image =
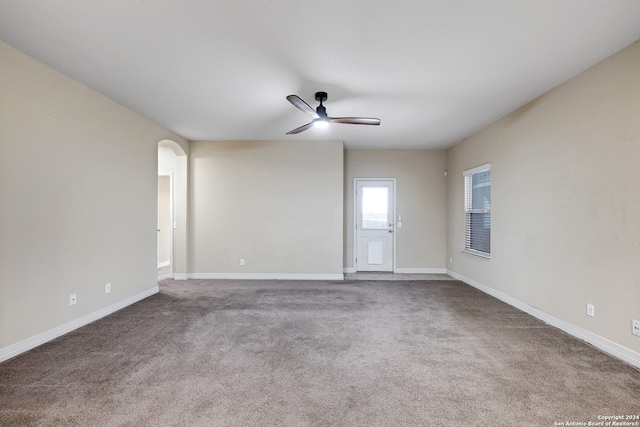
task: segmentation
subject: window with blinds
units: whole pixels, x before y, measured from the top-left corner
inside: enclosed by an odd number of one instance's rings
[[[486,257],[490,257],[491,211],[491,165],[487,164],[468,170],[464,172],[465,196],[465,251],[472,254]]]

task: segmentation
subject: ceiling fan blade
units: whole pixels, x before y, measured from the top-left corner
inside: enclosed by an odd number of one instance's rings
[[[333,118],[329,118],[329,121],[333,123],[355,124],[366,125],[380,125],[380,118],[374,118],[352,117],[341,117],[335,118],[331,117]]]
[[[320,118],[319,117],[315,110],[311,107],[299,97],[296,95],[289,95],[286,99],[299,109],[310,116],[314,119]]]
[[[314,125],[314,122],[311,122],[307,124],[290,131],[286,133],[287,135],[292,134],[297,134],[302,132],[308,129]]]

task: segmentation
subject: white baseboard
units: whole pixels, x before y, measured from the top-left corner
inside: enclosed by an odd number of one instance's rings
[[[249,280],[344,280],[344,274],[301,274],[279,273],[190,273],[186,275],[190,279],[199,279],[203,280],[214,279],[226,279]]]
[[[114,304],[86,315],[67,323],[41,333],[9,346],[0,349],[0,363],[45,343],[79,328],[108,315],[146,298],[159,292],[158,285],[154,287]]]
[[[173,279],[176,280],[186,280],[189,278],[187,273],[174,273],[173,275]]]
[[[591,332],[565,321],[516,299],[504,293],[461,275],[451,270],[447,270],[447,274],[477,289],[502,301],[543,321],[550,325],[558,328],[569,334],[590,344],[609,354],[630,364],[635,367],[640,369],[640,353],[623,346]]]
[[[396,273],[411,274],[447,274],[447,268],[396,268],[394,272]]]
[[[158,269],[162,268],[163,267],[169,266],[171,264],[170,260],[169,260],[162,262],[158,263]]]
[[[342,269],[344,274],[356,273],[356,271],[355,267],[346,267]]]

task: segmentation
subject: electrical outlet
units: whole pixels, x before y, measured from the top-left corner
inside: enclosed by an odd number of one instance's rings
[[[632,333],[637,336],[640,336],[640,321],[636,320],[632,320]]]
[[[76,304],[77,300],[76,294],[75,293],[70,295],[69,303],[71,306]]]
[[[111,292],[111,283],[107,283],[105,286],[105,293],[107,294]]]
[[[240,259],[240,266],[245,266],[245,259]]]
[[[594,317],[594,305],[591,304],[587,304],[586,314],[591,317]]]

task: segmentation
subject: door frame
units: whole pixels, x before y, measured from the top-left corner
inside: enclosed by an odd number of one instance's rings
[[[357,205],[358,199],[357,190],[359,181],[391,181],[393,189],[393,210],[392,215],[394,227],[394,231],[392,234],[392,272],[396,273],[396,249],[397,217],[396,213],[397,185],[396,178],[361,178],[355,177],[353,180],[353,216],[352,220],[353,228],[353,257],[352,261],[354,270],[357,274],[357,266],[356,259],[358,255],[357,227],[358,216]]]
[[[158,178],[163,177],[169,177],[169,221],[170,219],[169,228],[169,234],[168,238],[169,242],[169,257],[170,275],[172,279],[174,276],[174,230],[175,226],[174,215],[174,179],[173,174],[158,174]],[[158,218],[160,213],[158,207]]]
[[[173,280],[187,280],[188,252],[188,234],[190,222],[189,217],[189,203],[188,199],[189,187],[188,181],[189,169],[188,141],[181,144],[169,139],[158,140],[156,153],[157,175],[172,174],[172,188],[171,192],[173,211],[172,209],[171,272]],[[159,152],[161,147],[167,147],[172,151],[175,158],[170,165],[166,164],[161,167]]]

